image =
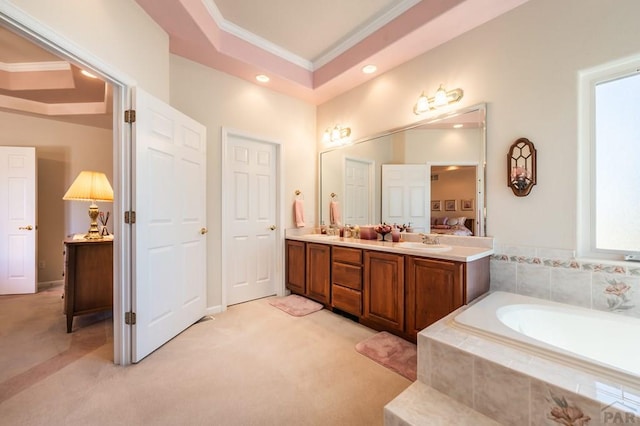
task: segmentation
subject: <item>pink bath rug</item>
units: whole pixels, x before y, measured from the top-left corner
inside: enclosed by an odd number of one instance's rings
[[[416,381],[417,361],[417,350],[416,345],[387,332],[380,332],[358,343],[355,348],[360,353],[366,356],[385,367],[401,375],[411,381]]]
[[[274,299],[269,301],[270,304],[293,316],[304,316],[323,309],[323,305],[298,295],[292,294],[288,296]]]

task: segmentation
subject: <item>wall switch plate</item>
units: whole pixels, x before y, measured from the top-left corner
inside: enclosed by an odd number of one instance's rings
[[[631,261],[640,262],[640,255],[627,255],[623,258],[627,261]]]

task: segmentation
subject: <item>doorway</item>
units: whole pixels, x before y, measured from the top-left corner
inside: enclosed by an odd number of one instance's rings
[[[68,63],[71,68],[81,68],[97,76],[104,84],[104,96],[108,101],[107,109],[116,116],[121,117],[128,101],[127,97],[128,89],[132,84],[127,77],[121,76],[112,70],[108,71],[101,71],[102,64],[94,66],[90,63],[96,59],[88,60],[89,54],[63,38],[51,33],[37,21],[8,4],[2,4],[0,11],[0,27],[5,30],[28,41],[41,50],[47,52],[61,63]],[[115,219],[109,229],[118,237],[114,244],[114,285],[113,336],[114,348],[113,361],[117,364],[129,364],[130,357],[128,340],[130,332],[125,326],[123,318],[124,308],[130,305],[130,297],[128,292],[123,291],[128,282],[130,267],[129,263],[130,231]],[[101,129],[109,134],[108,150],[110,154],[108,167],[111,172],[114,192],[113,212],[121,211],[129,195],[127,183],[130,179],[125,148],[125,141],[127,137],[127,130],[122,126],[114,124],[114,120],[109,118],[110,127]],[[59,242],[55,251],[60,262],[58,277],[62,270],[63,261],[61,249],[65,231],[63,226],[52,239]],[[58,168],[72,157],[71,148],[67,147],[64,152],[51,158],[49,162],[58,166],[51,169]],[[67,189],[56,183],[63,177],[58,171],[57,179],[48,183],[49,189],[42,198],[51,198],[54,194]],[[94,154],[93,163],[86,166],[96,168],[104,166],[98,155]],[[88,222],[86,206],[81,203],[74,203],[84,217]],[[73,123],[73,118],[69,116],[51,121]],[[59,201],[61,207],[62,203],[60,194]],[[39,34],[48,34],[46,38]],[[51,216],[55,216],[52,208]],[[34,145],[32,140],[29,145]],[[86,143],[86,137],[82,142]]]
[[[222,140],[223,160],[222,183],[222,223],[229,224],[221,230],[222,244],[223,309],[227,306],[277,294],[283,295],[281,274],[282,268],[275,265],[282,265],[283,239],[282,227],[279,221],[281,206],[281,146],[276,142],[234,131],[223,129]]]

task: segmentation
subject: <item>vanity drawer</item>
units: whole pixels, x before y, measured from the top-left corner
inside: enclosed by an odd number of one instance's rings
[[[343,311],[359,316],[362,315],[362,293],[339,285],[332,285],[332,306]]]
[[[355,264],[362,264],[362,250],[360,249],[349,248],[334,246],[333,249],[333,260],[343,262]]]
[[[335,284],[357,290],[362,290],[362,267],[338,262],[333,262],[332,269],[332,283]]]

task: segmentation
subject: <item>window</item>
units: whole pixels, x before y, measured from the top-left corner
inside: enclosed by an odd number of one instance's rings
[[[578,218],[579,222],[578,235],[580,254],[609,258],[620,258],[621,254],[640,252],[640,60],[623,61],[584,73],[581,80],[581,119],[582,123],[580,172],[579,177],[580,187],[578,205],[579,211]]]

